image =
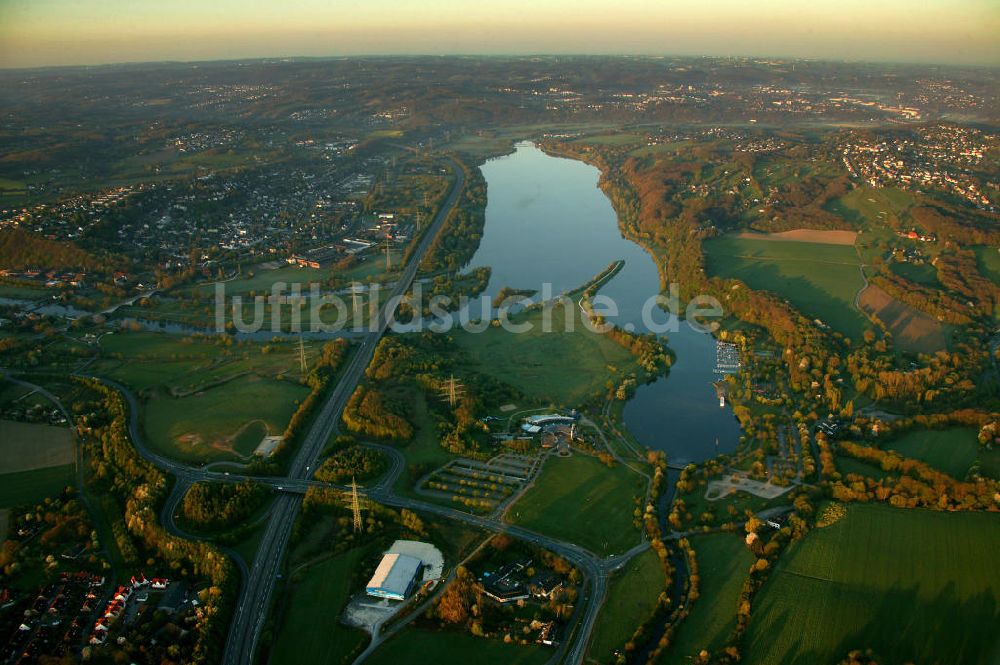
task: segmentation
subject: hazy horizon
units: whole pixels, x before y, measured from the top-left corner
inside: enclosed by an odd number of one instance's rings
[[[370,0],[362,6],[339,8],[314,0],[246,5],[235,0],[219,0],[210,6],[191,0],[175,0],[168,4],[150,1],[96,0],[86,3],[63,0],[0,0],[0,68],[18,68],[170,61],[197,61],[305,57],[459,55],[610,55],[757,57],[960,65],[1000,66],[1000,4],[991,0],[927,1],[917,4],[893,0],[876,5],[858,0],[802,4],[786,0],[770,0],[753,5],[726,0],[704,7],[671,2],[627,0],[612,8],[592,0],[555,0],[542,4],[521,0],[470,7],[455,0]]]

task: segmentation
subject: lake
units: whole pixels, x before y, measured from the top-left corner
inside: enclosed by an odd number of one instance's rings
[[[486,294],[492,298],[504,287],[539,290],[549,282],[553,296],[583,285],[612,262],[623,258],[625,266],[600,292],[615,301],[620,315],[608,318],[618,324],[642,332],[648,329],[642,324],[642,305],[660,291],[656,264],[644,248],[622,236],[612,204],[598,187],[599,170],[583,162],[548,155],[531,143],[519,143],[512,154],[488,161],[481,167],[489,189],[483,238],[468,267],[490,266],[492,271]],[[733,451],[741,433],[729,407],[721,409],[712,383],[715,379],[715,339],[680,322],[678,330],[667,335],[669,345],[677,355],[669,376],[639,388],[624,410],[625,424],[641,443],[655,449],[666,451],[669,461],[681,464],[705,460],[720,452]],[[657,313],[657,323],[667,319],[665,313]]]

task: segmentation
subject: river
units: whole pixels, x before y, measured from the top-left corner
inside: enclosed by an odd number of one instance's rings
[[[659,292],[659,278],[655,262],[643,247],[621,236],[614,207],[598,186],[599,170],[580,161],[548,155],[531,143],[519,143],[514,153],[488,161],[481,167],[489,189],[484,235],[468,267],[490,266],[492,271],[486,294],[492,297],[504,287],[539,290],[548,282],[554,295],[582,285],[614,260],[624,259],[625,267],[599,291],[617,303],[618,317],[607,317],[619,325],[645,331],[642,314],[643,304]],[[741,432],[729,407],[720,408],[712,383],[715,379],[715,339],[680,322],[677,331],[667,334],[668,343],[677,356],[669,375],[639,388],[624,410],[625,424],[639,441],[650,448],[664,450],[672,463],[699,462],[721,452],[733,452]],[[663,322],[667,316],[658,312],[656,322]]]

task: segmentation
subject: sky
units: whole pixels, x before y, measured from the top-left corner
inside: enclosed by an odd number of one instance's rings
[[[0,0],[0,68],[174,60],[187,61],[264,57],[417,54],[614,54],[760,56],[1000,66],[1000,0],[600,0],[179,0]]]

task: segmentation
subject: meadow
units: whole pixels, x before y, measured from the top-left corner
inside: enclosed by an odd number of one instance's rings
[[[400,448],[407,462],[407,472],[402,473],[397,480],[395,490],[404,495],[428,500],[414,492],[415,482],[425,473],[448,462],[454,456],[441,446],[440,435],[430,411],[427,401],[428,397],[423,391],[414,387],[407,387],[399,390],[400,396],[408,400],[411,407],[410,417],[414,427],[414,436]]]
[[[378,648],[365,662],[371,665],[396,665],[401,662],[410,665],[442,665],[446,663],[474,663],[478,665],[541,665],[549,661],[554,652],[549,648],[533,645],[526,646],[507,644],[498,639],[486,639],[455,631],[434,631],[410,626]]]
[[[878,480],[888,477],[890,474],[884,471],[876,464],[870,464],[865,461],[850,457],[839,455],[835,457],[835,465],[837,470],[845,480],[848,474],[853,474]]]
[[[739,535],[718,533],[691,537],[690,541],[696,555],[700,579],[699,598],[694,601],[689,614],[679,625],[667,654],[667,662],[685,662],[696,657],[702,649],[713,651],[719,649],[725,642],[736,623],[736,610],[740,591],[754,558]]]
[[[0,420],[0,474],[62,466],[73,463],[75,453],[71,431],[65,427]]]
[[[65,465],[17,472],[0,474],[0,507],[11,507],[17,505],[30,505],[41,501],[47,497],[58,495],[66,486],[76,485],[74,464]]]
[[[928,263],[894,262],[889,265],[891,272],[913,282],[934,288],[941,288],[937,276],[937,272],[935,268]]]
[[[975,248],[978,266],[981,273],[985,276],[989,278],[995,283],[1000,284],[1000,249],[993,247],[980,246]]]
[[[904,510],[876,504],[854,504],[847,506],[847,516],[832,525],[811,531],[802,541],[791,545],[755,598],[744,658],[748,662],[814,663],[839,661],[850,649],[871,648],[887,662],[919,662],[949,664],[990,662],[1000,647],[1000,636],[995,629],[1000,620],[996,599],[1000,593],[1000,569],[995,564],[995,553],[1000,543],[1000,519],[994,514]]]
[[[651,616],[656,606],[658,597],[665,588],[664,572],[658,556],[653,550],[648,550],[629,561],[609,584],[608,594],[599,616],[588,652],[589,657],[603,663],[614,662],[614,653],[622,648],[631,638],[636,628]]]
[[[864,289],[859,299],[859,304],[861,308],[878,318],[892,334],[895,346],[904,351],[919,353],[932,354],[947,347],[947,328],[934,318],[894,298],[878,286],[873,284]]]
[[[568,458],[553,457],[549,459],[532,487],[507,512],[508,520],[518,525],[575,543],[604,556],[624,552],[639,542],[640,534],[633,524],[634,499],[645,495],[646,479],[621,465],[609,468],[596,459],[577,452]]]
[[[979,454],[979,447],[976,428],[968,427],[960,427],[941,430],[922,430],[907,432],[900,437],[884,444],[885,448],[893,450],[906,457],[923,461],[959,480],[964,479]]]
[[[454,332],[454,338],[459,347],[466,351],[476,371],[494,377],[519,389],[531,400],[541,403],[548,401],[566,407],[574,407],[605,390],[605,383],[617,373],[636,372],[637,366],[628,351],[608,338],[586,329],[575,312],[575,330],[567,330],[563,307],[558,307],[552,312],[553,332],[542,332],[541,312],[535,311],[516,317],[516,323],[531,323],[531,330],[518,334],[492,327],[478,334],[459,330]]]
[[[372,542],[368,546],[358,547],[311,565],[305,566],[295,572],[289,591],[282,596],[278,624],[274,632],[275,639],[271,647],[270,662],[276,665],[289,665],[301,663],[322,663],[326,665],[350,664],[370,640],[364,631],[340,624],[339,616],[352,594],[351,584],[354,571],[366,556],[375,551]],[[322,629],[318,629],[317,618],[322,620]]]
[[[309,393],[309,389],[294,381],[274,381],[251,375],[233,380],[226,384],[183,397],[174,398],[159,393],[146,400],[142,421],[147,438],[153,448],[164,454],[192,461],[208,461],[235,453],[239,457],[248,457],[265,435],[281,435],[299,404]]]
[[[819,319],[853,339],[859,339],[868,321],[854,306],[855,296],[863,286],[858,257],[853,247],[842,245],[766,240],[728,235],[706,240],[703,245],[706,258],[706,269],[712,276],[741,279],[752,289],[770,291],[788,299],[790,303],[810,318]]]
[[[909,211],[916,203],[912,193],[896,188],[881,188],[877,189],[865,186],[861,186],[853,189],[841,197],[827,204],[826,209],[859,226],[868,226],[872,224],[882,227],[895,227],[906,224],[910,220]],[[869,233],[872,229],[868,228],[865,233]]]
[[[270,342],[266,344],[245,342],[233,344],[213,338],[195,338],[148,332],[123,332],[101,337],[102,359],[91,370],[96,374],[118,380],[139,394],[143,400],[142,423],[150,445],[163,454],[194,462],[202,462],[248,456],[266,433],[277,435],[283,432],[298,405],[310,391],[299,382],[298,344],[288,340]],[[320,351],[318,343],[307,347],[307,362],[315,358]]]

